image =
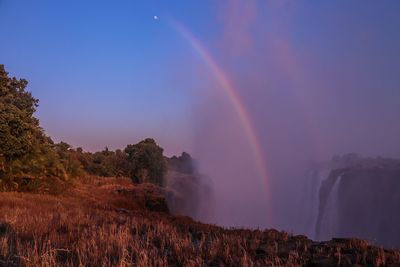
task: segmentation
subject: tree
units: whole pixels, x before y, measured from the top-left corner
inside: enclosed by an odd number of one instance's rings
[[[127,154],[129,163],[131,164],[131,177],[134,182],[150,182],[155,184],[162,185],[163,183],[164,177],[166,170],[166,166],[165,161],[163,155],[163,148],[158,146],[154,139],[148,138],[134,145],[129,145],[125,148],[124,152]]]
[[[0,65],[0,190],[23,190],[22,186],[29,190],[36,190],[42,188],[47,187],[50,178],[58,177],[64,179],[68,177],[64,167],[60,162],[60,159],[54,148],[54,144],[50,138],[46,136],[34,114],[38,105],[38,100],[34,98],[30,92],[26,91],[28,82],[23,79],[10,78],[5,70],[3,65]]]
[[[34,98],[30,92],[26,91],[26,87],[28,83],[25,79],[19,79],[9,77],[3,66],[0,63],[0,161],[0,178],[14,179],[12,177],[37,177],[45,173],[45,168],[49,158],[46,153],[51,147],[51,140],[44,133],[42,129],[39,125],[39,121],[34,117],[34,113],[38,105],[38,100]]]
[[[115,167],[116,173],[115,171],[115,176],[129,176],[129,167],[130,165],[127,156],[127,154],[119,149],[117,149],[113,155],[111,163]]]
[[[60,143],[54,145],[54,148],[57,153],[59,161],[62,165],[67,175],[68,174],[71,178],[73,177],[84,176],[84,171],[83,166],[80,160],[80,153],[73,149],[72,146],[65,142],[61,141]]]
[[[195,162],[191,155],[186,152],[183,152],[180,157],[174,156],[170,158],[167,158],[168,166],[169,169],[179,172],[187,174],[194,174],[196,171],[196,167]]]
[[[10,78],[4,68],[4,65],[0,65],[0,151],[0,158],[3,158],[4,165],[8,165],[12,161],[18,159],[33,153],[37,150],[40,145],[46,143],[47,139],[39,125],[39,121],[33,115],[38,105],[38,100],[33,97],[30,92],[25,91],[28,82],[23,79]]]

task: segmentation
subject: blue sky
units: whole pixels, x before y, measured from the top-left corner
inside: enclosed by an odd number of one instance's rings
[[[188,18],[188,13],[195,14],[199,9],[191,5],[184,5],[186,1],[168,4],[167,9],[155,2],[149,1],[136,2],[130,1],[121,1],[117,4],[109,1],[2,1],[0,5],[0,26],[5,36],[0,45],[0,59],[12,75],[29,79],[29,89],[40,101],[38,115],[45,130],[56,140],[63,140],[88,149],[101,149],[105,146],[120,147],[148,136],[170,135],[163,139],[174,153],[185,148],[178,143],[191,135],[188,123],[190,112],[190,90],[183,88],[184,78],[179,81],[177,75],[187,76],[184,71],[186,56],[192,54],[190,48],[164,20],[164,15],[182,10],[182,19]],[[189,22],[198,27],[199,22],[195,15],[191,15]],[[205,12],[210,12],[209,8],[199,8]],[[159,15],[159,20],[153,20],[155,15]]]
[[[311,127],[318,128],[318,135],[327,154],[335,152],[345,152],[346,148],[372,154],[384,154],[394,143],[387,140],[384,148],[377,145],[372,149],[365,149],[355,136],[371,128],[388,127],[392,133],[389,138],[377,132],[370,133],[366,139],[374,143],[383,138],[391,140],[399,130],[392,125],[399,114],[398,104],[399,66],[398,1],[375,2],[371,1],[332,2],[328,1],[309,2],[276,1],[215,1],[19,1],[1,0],[0,5],[0,24],[2,39],[0,43],[0,59],[10,74],[30,80],[29,88],[40,101],[38,116],[44,129],[55,141],[63,140],[90,150],[102,149],[105,145],[115,149],[152,135],[164,146],[169,154],[195,149],[199,91],[215,86],[212,75],[202,74],[202,61],[191,47],[167,22],[168,17],[174,18],[186,26],[203,44],[234,82],[255,123],[265,149],[282,142],[295,146],[299,134],[308,140],[314,139]],[[349,138],[337,131],[338,127],[348,128]],[[337,151],[337,141],[345,145]],[[284,135],[289,139],[277,142]],[[280,113],[281,120],[276,118],[275,113]],[[352,129],[355,120],[359,125]],[[160,16],[158,20],[153,19],[154,15]],[[289,136],[292,131],[297,137]]]

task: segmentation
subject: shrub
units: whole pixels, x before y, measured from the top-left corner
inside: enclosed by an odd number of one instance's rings
[[[128,157],[129,164],[131,165],[131,177],[134,182],[150,182],[159,185],[163,185],[164,176],[166,171],[166,164],[163,155],[163,148],[158,146],[154,139],[148,138],[134,145],[128,145],[124,150]]]

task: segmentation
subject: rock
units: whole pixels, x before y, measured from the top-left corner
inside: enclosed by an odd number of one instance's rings
[[[334,237],[355,237],[367,240],[375,244],[396,248],[400,248],[400,227],[400,213],[396,212],[400,206],[400,160],[377,158],[352,158],[341,164],[340,168],[333,169],[327,179],[323,181],[319,193],[320,199],[320,203],[316,230],[318,239],[326,240]],[[349,244],[365,247],[369,245],[364,241],[356,241],[356,239]],[[332,213],[332,204],[335,211]],[[327,203],[332,203],[328,208]],[[342,240],[335,239],[337,242]]]

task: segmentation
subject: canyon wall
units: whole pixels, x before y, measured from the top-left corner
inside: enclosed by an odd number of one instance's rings
[[[396,160],[379,158],[353,158],[352,161],[331,170],[328,177],[323,181],[319,190],[319,203],[317,220],[316,225],[316,237],[320,240],[325,240],[334,237],[355,237],[365,239],[373,243],[387,247],[400,247],[400,161]]]

